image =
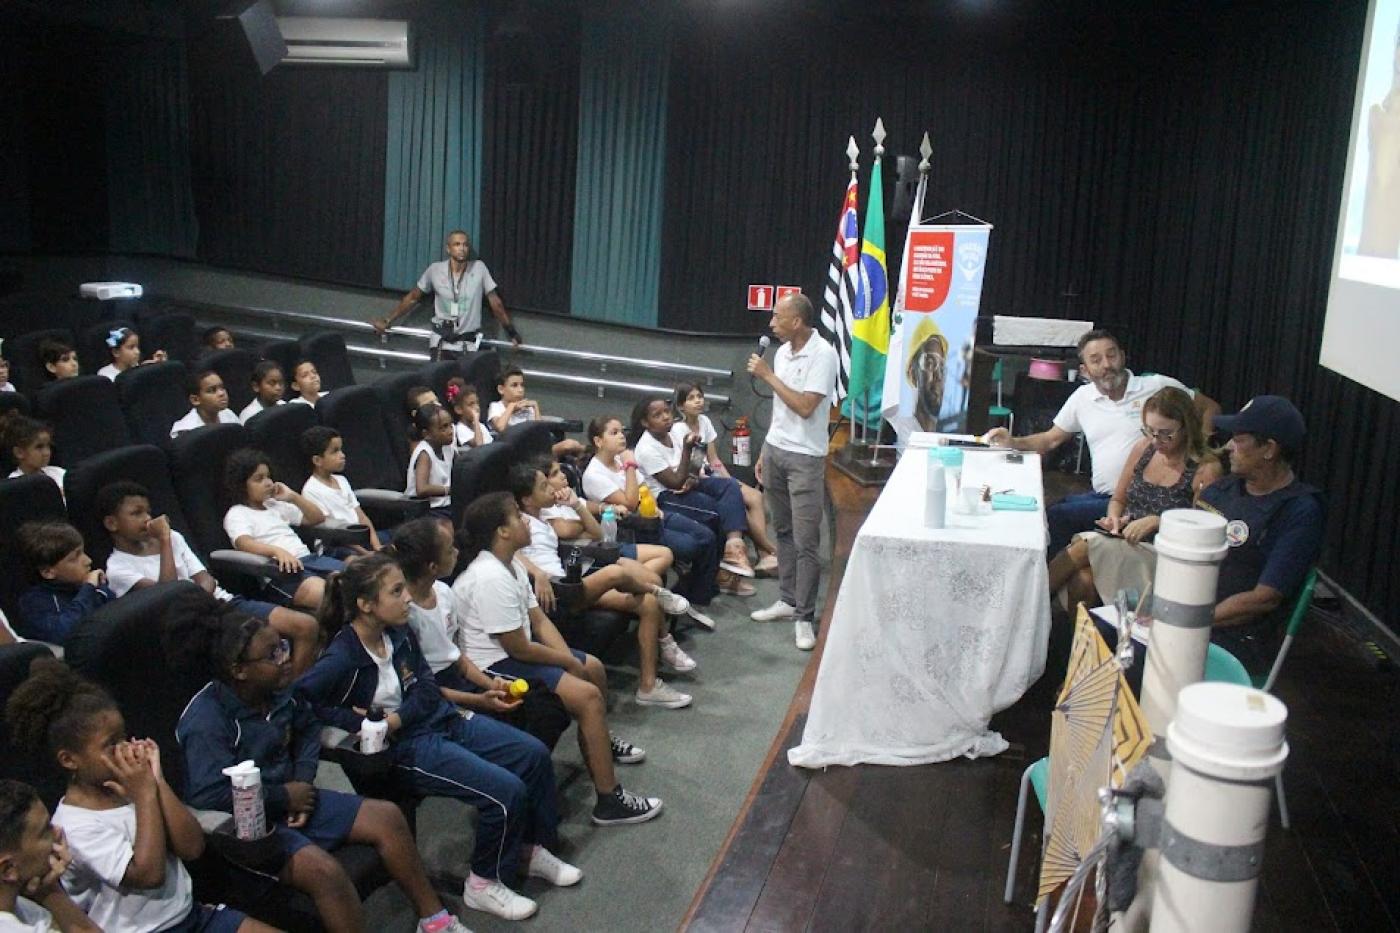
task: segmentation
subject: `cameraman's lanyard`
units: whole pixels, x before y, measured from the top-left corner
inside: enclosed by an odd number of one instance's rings
[[[462,314],[459,293],[469,266],[464,262],[461,274],[454,278],[452,274],[451,262],[449,260],[449,282],[452,289],[452,298],[450,304],[451,315],[455,329],[460,323]]]

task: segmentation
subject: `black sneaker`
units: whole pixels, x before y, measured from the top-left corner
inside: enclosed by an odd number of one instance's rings
[[[593,823],[599,825],[628,824],[647,822],[659,815],[663,805],[661,799],[644,797],[627,791],[619,784],[611,794],[600,795],[591,818]]]
[[[610,732],[610,743],[613,760],[618,763],[628,764],[639,763],[645,759],[647,752]]]

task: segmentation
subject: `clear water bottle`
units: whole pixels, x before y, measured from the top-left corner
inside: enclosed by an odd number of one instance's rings
[[[941,529],[945,527],[945,516],[947,496],[947,484],[944,465],[934,451],[930,451],[926,464],[925,504],[924,523],[925,527],[931,529]]]
[[[615,544],[617,540],[617,520],[614,512],[611,507],[606,507],[603,512],[600,521],[602,532],[602,543],[610,545]]]

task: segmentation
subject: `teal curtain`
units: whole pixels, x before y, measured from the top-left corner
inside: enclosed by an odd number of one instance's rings
[[[615,7],[585,12],[580,47],[579,128],[573,239],[571,301],[573,314],[589,318],[653,327],[657,324],[660,262],[670,28],[654,8],[628,12]]]
[[[472,4],[468,9],[437,5],[415,20],[414,47],[416,70],[390,72],[388,90],[383,267],[382,282],[387,288],[406,289],[412,286],[428,262],[442,258],[444,234],[459,227],[471,234],[476,251],[481,252],[480,225],[484,65],[484,5]]]
[[[183,42],[171,40],[147,40],[113,46],[104,78],[105,135],[107,156],[108,244],[110,251],[194,257],[199,232],[192,191],[189,145],[189,95]]]

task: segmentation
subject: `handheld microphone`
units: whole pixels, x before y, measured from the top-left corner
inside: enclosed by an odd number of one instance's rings
[[[771,341],[768,335],[765,334],[759,338],[757,351],[757,355],[761,357],[765,355],[767,349],[770,345]]]

